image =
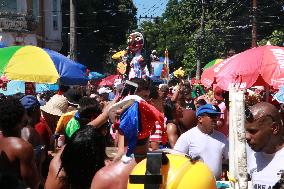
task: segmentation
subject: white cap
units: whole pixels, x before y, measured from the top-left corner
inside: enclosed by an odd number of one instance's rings
[[[114,85],[115,89],[118,85],[122,84],[122,79],[115,79],[114,81]]]
[[[99,94],[107,93],[111,93],[109,92],[113,91],[105,87],[101,87],[98,91]]]

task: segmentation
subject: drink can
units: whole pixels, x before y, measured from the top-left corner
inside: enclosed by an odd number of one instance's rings
[[[58,147],[60,148],[64,146],[63,145],[65,144],[65,136],[64,135],[60,135],[58,139],[57,146]]]

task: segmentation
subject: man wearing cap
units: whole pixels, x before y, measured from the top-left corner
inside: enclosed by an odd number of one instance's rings
[[[228,141],[224,134],[215,130],[214,128],[217,124],[217,120],[221,113],[211,104],[205,104],[207,105],[200,106],[197,110],[196,115],[198,118],[198,125],[184,133],[179,137],[174,147],[174,149],[183,153],[187,154],[193,158],[200,157],[209,167],[214,174],[217,180],[221,175],[222,166],[222,162],[224,163],[228,158]]]
[[[47,152],[45,148],[45,145],[43,145],[43,140],[35,128],[35,126],[40,120],[41,113],[40,112],[40,104],[36,97],[31,95],[27,95],[20,99],[21,104],[25,107],[27,118],[27,125],[21,129],[21,138],[22,138],[31,144],[32,144],[34,149],[36,162],[37,164],[39,174],[41,175],[42,168],[42,164],[44,161],[46,157]]]
[[[37,132],[34,127],[40,120],[40,106],[39,102],[35,97],[31,95],[27,95],[20,99],[21,104],[23,105],[26,111],[27,117],[27,124],[21,131],[21,137],[25,140],[29,142],[35,147],[41,144],[42,144],[42,140],[40,136]]]

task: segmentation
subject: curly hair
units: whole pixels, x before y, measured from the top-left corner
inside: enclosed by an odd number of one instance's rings
[[[85,125],[102,113],[102,111],[99,104],[96,99],[88,97],[84,97],[80,99],[79,104],[78,115],[79,113],[79,118],[78,120],[80,125]]]
[[[163,105],[164,107],[164,112],[165,116],[167,119],[168,120],[173,120],[174,118],[174,113],[172,112],[175,112],[175,102],[171,101],[171,99],[169,98],[167,98],[164,103]]]
[[[133,78],[129,81],[135,82],[134,83],[138,84],[138,90],[149,90],[149,86],[150,82],[147,80],[140,78]]]
[[[62,179],[72,188],[77,189],[85,189],[90,188],[92,179],[96,172],[104,166],[104,160],[106,159],[105,146],[106,148],[105,140],[104,136],[93,127],[86,125],[79,130],[75,132],[72,136],[70,140],[66,145],[61,155],[61,169],[63,168],[66,174],[66,177]]]
[[[12,97],[7,97],[7,98],[1,101],[0,102],[0,128],[5,136],[12,136],[15,128],[21,123],[22,119],[25,114],[25,110],[18,98]]]

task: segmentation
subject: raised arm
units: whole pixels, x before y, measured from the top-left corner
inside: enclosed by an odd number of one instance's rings
[[[108,115],[110,107],[121,99],[120,98],[119,96],[115,97],[115,99],[105,107],[104,108],[102,113],[96,118],[87,124],[92,126],[98,128],[104,124],[106,121],[107,123],[108,117],[109,119]]]

